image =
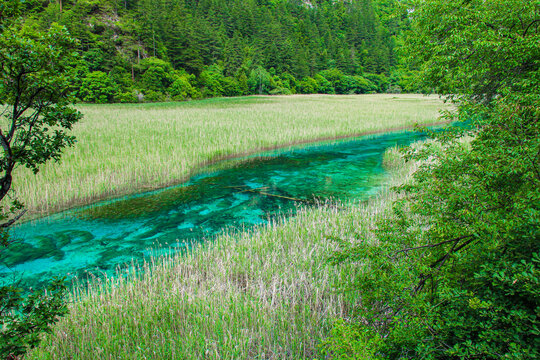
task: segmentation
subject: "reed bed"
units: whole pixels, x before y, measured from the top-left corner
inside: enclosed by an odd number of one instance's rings
[[[154,257],[152,263],[134,264],[119,269],[115,277],[96,278],[74,288],[69,299],[69,312],[28,356],[30,359],[320,359],[319,343],[326,336],[334,318],[349,316],[360,294],[336,292],[335,284],[363,269],[357,264],[328,265],[328,256],[338,245],[329,239],[335,237],[350,241],[370,241],[375,223],[386,216],[388,204],[396,195],[388,188],[368,202],[344,204],[324,203],[319,207],[304,208],[292,219],[280,218],[249,231],[231,231],[174,255]],[[26,193],[36,197],[34,211],[44,211],[109,195],[133,191],[181,180],[197,166],[217,157],[327,137],[333,137],[433,122],[442,106],[440,100],[413,95],[399,96],[371,95],[367,96],[315,96],[239,98],[177,104],[90,106],[81,107],[87,118],[75,129],[80,143],[67,153],[62,164],[48,168],[40,174],[41,189]],[[385,154],[385,163],[394,170],[393,183],[404,182],[412,169],[404,165],[394,149]],[[66,196],[44,208],[43,194],[58,196],[63,191]]]
[[[370,241],[376,221],[386,216],[387,206],[396,195],[388,188],[369,202],[350,204],[323,203],[319,208],[304,208],[291,220],[279,219],[251,231],[225,234],[202,245],[195,246],[185,253],[156,258],[153,263],[127,267],[114,278],[96,279],[87,286],[79,286],[71,296],[69,313],[39,347],[29,355],[28,359],[321,359],[318,343],[327,335],[333,318],[349,316],[353,307],[359,300],[359,294],[337,292],[336,284],[362,270],[358,264],[335,266],[328,265],[328,256],[337,246],[329,237],[337,237],[347,241]],[[391,159],[395,170],[392,184],[406,181],[413,168],[397,162],[394,148],[386,157]]]
[[[43,215],[106,198],[153,189],[184,181],[190,174],[204,164],[233,155],[317,140],[383,130],[433,122],[444,105],[438,98],[419,95],[377,95],[342,96],[320,95],[292,96],[269,96],[213,99],[180,103],[144,104],[80,105],[79,110],[86,116],[73,128],[78,144],[64,152],[61,162],[46,164],[36,176],[23,168],[17,169],[15,187],[17,194],[29,211],[29,216]]]

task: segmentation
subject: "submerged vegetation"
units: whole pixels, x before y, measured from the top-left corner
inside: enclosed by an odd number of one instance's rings
[[[344,96],[312,95],[311,96],[226,98],[180,103],[129,105],[90,105],[78,106],[85,116],[74,128],[74,134],[78,139],[77,146],[66,151],[61,162],[45,166],[35,176],[23,168],[17,175],[19,180],[16,186],[19,196],[30,212],[44,214],[78,204],[83,204],[102,198],[157,188],[182,181],[200,166],[214,160],[248,152],[317,140],[422,124],[432,123],[444,105],[438,98],[418,95],[378,95]]]
[[[320,358],[322,354],[321,342],[328,334],[333,318],[350,316],[360,300],[357,293],[341,294],[335,291],[335,286],[356,272],[354,264],[335,267],[328,263],[327,258],[338,246],[328,238],[354,239],[359,233],[369,237],[376,222],[385,218],[385,210],[395,194],[387,189],[377,197],[363,204],[348,204],[322,203],[320,208],[301,210],[293,220],[281,219],[252,231],[227,234],[191,249],[187,253],[157,258],[151,263],[138,267],[129,267],[113,278],[97,279],[87,288],[82,286],[75,291],[70,301],[70,312],[58,325],[55,330],[29,358],[44,359],[69,358],[188,358],[193,359],[208,358],[243,359],[262,357],[267,358]],[[401,163],[392,181],[398,183],[405,181],[414,165]]]

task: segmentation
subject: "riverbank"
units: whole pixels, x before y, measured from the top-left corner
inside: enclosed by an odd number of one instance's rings
[[[266,96],[214,99],[181,103],[108,105],[82,105],[78,107],[86,116],[73,130],[78,142],[75,147],[66,151],[59,164],[48,164],[35,176],[25,169],[18,169],[17,193],[29,211],[28,219],[115,197],[165,187],[183,182],[202,167],[225,159],[288,146],[410,127],[415,124],[430,125],[445,106],[439,98],[420,95],[377,95],[342,96],[320,95],[292,96]]]
[[[353,265],[330,266],[327,261],[329,255],[339,245],[330,238],[349,240],[361,238],[369,240],[376,221],[385,217],[385,211],[395,195],[387,187],[379,196],[360,204],[323,204],[317,209],[304,209],[290,221],[278,220],[255,230],[223,235],[184,254],[159,258],[153,263],[125,270],[124,275],[93,282],[89,288],[79,288],[71,297],[69,314],[63,318],[39,348],[30,354],[29,358],[44,359],[69,358],[79,359],[110,358],[220,358],[227,359],[256,358],[279,359],[321,358],[319,343],[327,334],[333,318],[349,316],[352,308],[359,300],[358,293],[337,293],[334,286],[359,269]],[[415,166],[401,162],[394,151],[385,155],[385,162],[393,167],[394,174],[388,186],[405,181]]]

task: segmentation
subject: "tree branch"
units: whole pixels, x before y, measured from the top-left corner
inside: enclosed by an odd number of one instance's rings
[[[32,114],[33,119],[30,122],[30,126],[29,124],[26,139],[24,139],[22,148],[23,150],[27,147],[29,142],[31,138],[32,131],[38,119],[43,108],[43,105],[40,104],[33,115]]]
[[[6,172],[1,180],[0,178],[0,202],[4,198],[10,189],[12,180],[11,173],[14,167],[13,156],[10,144],[4,135],[0,128],[0,143],[7,155],[5,158],[5,169],[2,170]]]
[[[23,210],[18,214],[14,217],[8,221],[3,223],[0,223],[0,228],[6,228],[11,226],[12,225],[22,217],[27,211],[26,209],[24,210]]]
[[[452,254],[460,250],[474,241],[473,235],[467,235],[437,244],[435,244],[431,247],[451,242],[452,242],[453,240],[454,244],[450,250],[446,254],[434,261],[429,267],[434,270],[436,267],[438,271],[450,256]],[[431,273],[420,275],[420,280],[417,285],[413,290],[413,294],[417,294],[419,292],[424,288],[425,284],[429,279],[433,278],[433,274]],[[458,246],[459,241],[467,238],[472,238]]]
[[[532,21],[525,29],[522,35],[524,37],[526,36],[529,30],[532,26],[533,25],[536,23],[540,23],[540,19],[536,19]]]
[[[423,248],[431,248],[440,246],[449,243],[455,243],[459,242],[459,241],[472,236],[473,235],[465,235],[467,236],[463,236],[449,240],[443,241],[439,243],[434,244],[430,244],[416,247],[403,249],[395,252],[397,255],[397,253],[406,252]]]

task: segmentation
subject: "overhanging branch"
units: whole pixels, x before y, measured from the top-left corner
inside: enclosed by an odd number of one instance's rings
[[[23,210],[18,214],[14,217],[8,221],[3,223],[0,223],[0,228],[7,228],[11,226],[16,222],[25,214],[27,210],[25,210],[27,209]]]

